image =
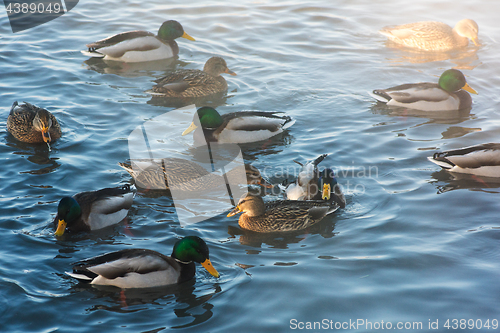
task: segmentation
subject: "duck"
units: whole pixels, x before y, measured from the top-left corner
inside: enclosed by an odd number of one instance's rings
[[[66,230],[70,232],[76,232],[96,230],[121,222],[127,215],[129,209],[131,208],[135,194],[134,188],[127,184],[123,186],[112,188],[106,188],[95,191],[80,192],[70,197],[69,196],[61,198],[58,205],[57,214],[53,222],[56,227],[55,236],[62,236]]]
[[[186,192],[197,192],[210,190],[223,186],[225,189],[226,181],[223,176],[213,173],[208,172],[205,168],[194,162],[180,158],[165,158],[160,161],[148,160],[133,160],[134,165],[130,162],[117,163],[132,176],[139,187],[151,189],[164,189],[181,191]],[[246,177],[245,182],[256,185],[268,188],[273,187],[262,176],[257,168],[249,164],[244,164]],[[239,171],[242,169],[234,168],[225,173],[229,184],[240,184],[241,182]]]
[[[307,163],[305,165],[295,160],[293,161],[298,164],[302,167],[295,182],[288,185],[285,190],[285,194],[287,199],[292,200],[310,200],[318,196],[316,195],[321,193],[318,189],[319,175],[318,164],[326,158],[329,154],[322,154],[314,160]]]
[[[226,73],[234,76],[238,75],[227,67],[226,61],[221,57],[215,56],[208,59],[205,64],[203,70],[187,69],[183,69],[175,71],[155,81],[157,83],[151,90],[152,95],[156,96],[180,98],[197,98],[225,92],[228,87],[226,80],[220,74]]]
[[[339,205],[332,205],[328,202],[320,200],[299,201],[293,200],[278,200],[264,203],[262,197],[249,193],[240,199],[236,207],[227,214],[227,218],[242,212],[242,214],[239,218],[239,226],[244,229],[261,233],[298,231],[309,227],[315,224],[321,220],[327,215],[334,212],[338,209]]]
[[[181,134],[184,136],[194,131],[194,138],[195,142],[241,143],[248,143],[266,140],[281,133],[295,123],[293,119],[282,112],[267,111],[247,111],[235,112],[221,115],[214,108],[205,106],[198,109],[193,118],[193,123]]]
[[[164,22],[160,27],[157,35],[147,31],[131,31],[117,34],[87,45],[89,51],[80,51],[87,56],[101,58],[108,60],[133,63],[134,62],[143,62],[166,59],[177,57],[179,49],[175,39],[181,37],[195,42],[195,39],[186,33],[180,23],[174,20],[169,20]]]
[[[430,21],[419,22],[402,25],[385,27],[378,32],[387,37],[392,41],[398,44],[408,47],[428,51],[447,51],[466,47],[469,43],[469,38],[478,47],[478,26],[476,22],[470,19],[463,19],[456,24],[454,28],[442,22]]]
[[[50,147],[50,143],[60,138],[62,134],[60,125],[54,115],[47,110],[26,102],[20,106],[16,100],[12,106],[7,121],[7,131],[19,141],[29,143],[46,143]]]
[[[140,288],[148,288],[179,284],[190,280],[194,278],[196,268],[194,262],[200,263],[212,276],[217,278],[221,275],[213,266],[209,258],[209,249],[204,240],[197,236],[186,236],[175,243],[171,256],[167,256],[155,251],[147,249],[125,249],[105,254],[73,263],[72,272],[64,272],[68,275],[82,282],[86,282],[95,285],[115,286],[123,289]]]
[[[296,181],[288,185],[285,189],[285,197],[289,200],[323,200],[332,204],[334,203],[338,204],[340,208],[345,208],[346,204],[345,198],[337,181],[333,169],[327,167],[319,172],[318,164],[324,160],[329,154],[322,154],[312,161],[305,164],[303,164],[295,160],[293,161],[302,167]]]
[[[374,90],[372,96],[380,102],[385,103],[389,106],[393,106],[402,107],[424,111],[456,111],[472,107],[472,99],[469,93],[478,94],[467,82],[462,72],[455,69],[449,69],[442,73],[437,84],[424,82],[422,83],[404,84],[385,89]]]
[[[434,153],[433,156],[428,157],[428,160],[451,172],[469,174],[487,177],[500,177],[500,143],[486,143],[477,145]]]

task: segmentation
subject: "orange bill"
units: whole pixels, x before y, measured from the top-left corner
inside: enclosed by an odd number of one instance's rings
[[[182,36],[181,37],[185,38],[192,41],[195,41],[195,39],[185,32],[184,32]]]
[[[330,184],[324,184],[323,186],[322,195],[322,199],[325,200],[329,200],[330,198]]]
[[[203,262],[200,264],[213,276],[217,278],[221,275],[217,272],[217,271],[212,265],[210,260],[208,258]]]
[[[471,87],[470,87],[468,83],[464,83],[466,84],[461,88],[464,90],[470,92],[468,93],[479,94]]]
[[[63,220],[59,220],[57,230],[56,228],[55,235],[58,236],[62,236],[64,234],[67,223]]]
[[[227,217],[230,217],[235,215],[241,212],[241,210],[239,206],[236,206],[232,211],[228,213]]]

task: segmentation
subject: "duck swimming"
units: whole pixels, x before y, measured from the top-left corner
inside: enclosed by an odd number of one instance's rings
[[[186,69],[178,70],[166,76],[155,81],[157,84],[152,89],[152,95],[167,97],[197,98],[225,92],[228,87],[226,80],[220,74],[226,73],[235,76],[236,74],[228,68],[224,59],[220,57],[211,57],[205,64],[203,70]]]
[[[473,146],[433,153],[434,155],[427,158],[432,162],[451,172],[471,174],[480,176],[491,177],[500,177],[500,143],[487,143]]]
[[[165,158],[160,161],[142,160],[133,160],[134,167],[129,163],[119,163],[120,166],[130,173],[139,187],[153,189],[172,189],[185,192],[197,192],[217,189],[222,186],[226,188],[226,181],[223,176],[208,171],[202,166],[194,162],[185,159],[177,158]],[[226,173],[227,181],[231,184],[240,184],[244,183],[253,184],[266,187],[272,186],[263,179],[258,169],[251,165],[245,164],[246,179],[240,179],[240,168],[233,168]]]
[[[7,121],[7,131],[14,136],[17,140],[28,143],[41,143],[46,142],[50,149],[50,143],[60,138],[62,134],[61,132],[61,128],[56,118],[48,111],[26,102],[20,106],[16,100],[12,106]]]
[[[71,197],[63,197],[58,204],[58,212],[54,220],[54,224],[57,228],[55,232],[55,236],[62,236],[66,231],[75,232],[97,230],[121,222],[127,215],[128,211],[132,205],[135,193],[129,185],[125,185],[117,188],[107,188],[96,191],[82,192],[78,193]]]
[[[186,33],[180,23],[174,20],[170,20],[164,22],[159,29],[157,36],[147,31],[131,31],[118,34],[86,45],[89,51],[82,51],[86,56],[102,58],[105,60],[109,60],[125,62],[144,62],[171,58],[177,56],[180,51],[175,39],[181,37],[194,41],[195,39]]]
[[[218,279],[219,275],[218,271],[213,267],[209,258],[209,250],[207,244],[199,236],[188,236],[176,241],[171,256],[166,256],[158,252],[146,249],[126,249],[83,260],[73,264],[73,271],[65,273],[81,281],[96,285],[102,285],[115,286],[123,289],[134,288],[147,288],[178,284],[190,280],[194,277],[196,268],[194,262],[200,263],[210,274]]]
[[[475,94],[478,93],[469,86],[462,72],[455,69],[448,69],[440,77],[438,83],[416,83],[399,85],[391,88],[374,90],[372,96],[380,102],[386,103],[389,106],[395,106],[409,108],[424,111],[455,111],[470,108],[472,104],[472,100],[468,92]]]
[[[257,232],[284,232],[302,230],[317,223],[327,215],[335,211],[340,207],[337,205],[332,205],[328,202],[315,200],[304,201],[286,200],[281,200],[264,203],[262,197],[248,194],[241,199],[238,204],[227,216],[230,217],[242,212],[242,214],[239,218],[239,224],[241,228]]]
[[[447,51],[462,48],[467,46],[470,40],[477,46],[479,45],[477,41],[478,35],[478,26],[476,22],[470,19],[465,19],[460,21],[452,28],[444,23],[432,21],[419,22],[396,26],[389,26],[382,29],[380,33],[396,43],[407,47],[420,49],[427,51]]]
[[[207,142],[230,143],[248,143],[266,140],[282,132],[294,124],[295,121],[284,113],[280,112],[244,111],[225,114],[221,115],[214,109],[210,107],[203,107],[198,109],[193,118],[193,123],[181,134],[184,136],[194,131],[194,140],[197,142]]]

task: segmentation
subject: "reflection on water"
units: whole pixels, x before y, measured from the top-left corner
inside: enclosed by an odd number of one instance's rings
[[[13,154],[22,156],[32,163],[38,166],[43,166],[40,168],[25,170],[17,170],[21,175],[22,173],[37,175],[46,174],[54,171],[62,165],[58,162],[59,158],[55,157],[50,157],[51,153],[54,154],[56,150],[53,143],[51,151],[45,143],[41,144],[31,144],[18,141],[9,135],[7,141],[6,145],[14,149]],[[55,145],[57,145],[56,141]]]
[[[431,174],[433,180],[429,181],[432,184],[436,186],[437,194],[441,194],[455,190],[462,189],[467,189],[471,191],[479,191],[491,193],[500,193],[500,178],[485,177],[468,174],[457,173],[449,172],[443,169]]]
[[[283,249],[288,249],[290,244],[296,244],[306,240],[309,236],[317,234],[321,235],[324,238],[332,238],[337,234],[334,232],[335,226],[335,213],[330,215],[329,215],[319,222],[304,230],[281,233],[259,233],[239,228],[232,225],[228,226],[228,233],[231,237],[229,238],[237,238],[242,245],[246,245],[257,248],[262,248],[264,243],[274,248]],[[233,219],[233,223],[237,225],[237,219]]]
[[[390,41],[386,41],[386,46],[394,51],[394,58],[388,57],[389,62],[395,65],[404,65],[408,63],[413,63],[417,64],[424,63],[445,61],[450,60],[454,65],[452,68],[463,70],[471,70],[482,64],[479,60],[477,53],[479,48],[474,47],[470,47],[466,49],[446,52],[437,52],[417,50],[411,49]]]
[[[88,70],[92,70],[101,74],[113,74],[131,78],[142,76],[150,76],[155,72],[165,72],[165,74],[176,70],[176,67],[185,65],[187,64],[174,58],[165,59],[154,61],[140,63],[130,63],[104,60],[100,58],[91,58],[83,62],[86,64]]]
[[[429,123],[452,124],[457,124],[472,118],[475,114],[470,114],[471,108],[464,109],[456,111],[425,111],[401,107],[389,106],[382,102],[377,102],[371,106],[372,113],[381,114],[393,117],[410,117],[425,118],[429,119]]]
[[[103,310],[118,313],[131,313],[143,311],[148,309],[149,305],[170,308],[177,318],[182,319],[178,322],[171,319],[165,323],[168,327],[175,328],[185,328],[197,325],[206,321],[212,317],[214,305],[209,302],[211,298],[222,291],[222,287],[216,284],[212,286],[197,286],[195,278],[182,284],[155,288],[131,289],[122,290],[116,287],[92,285],[84,283],[79,283],[71,287],[71,293],[90,293],[91,297],[85,296],[81,296],[91,299],[93,305],[86,309],[87,312],[99,311]],[[61,275],[61,278],[67,279],[69,277]],[[160,331],[166,327],[158,328]]]

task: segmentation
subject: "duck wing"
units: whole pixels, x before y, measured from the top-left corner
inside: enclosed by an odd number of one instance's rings
[[[119,222],[125,218],[129,210],[132,205],[135,193],[129,185],[116,188],[107,188],[96,191],[79,193],[74,196],[75,200],[79,203],[82,210],[82,221],[89,226],[91,230],[99,229]]]
[[[86,45],[89,49],[89,51],[93,51],[97,50],[101,48],[108,47],[127,41],[142,37],[156,37],[153,33],[146,31],[130,31],[128,32],[120,33],[106,38],[93,43],[87,44]]]
[[[112,280],[119,277],[123,277],[132,272],[140,274],[146,274],[158,271],[167,270],[172,267],[176,270],[180,270],[179,264],[173,259],[155,251],[144,249],[125,249],[84,260],[74,263],[73,270],[73,275],[69,274],[79,279],[93,280],[99,276]]]

